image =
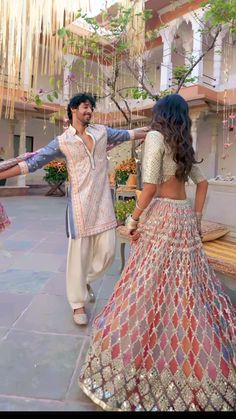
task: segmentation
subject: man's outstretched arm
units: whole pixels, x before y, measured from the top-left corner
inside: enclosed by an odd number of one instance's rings
[[[107,150],[109,150],[115,146],[120,144],[125,141],[134,140],[144,139],[150,128],[148,127],[137,128],[132,130],[116,129],[108,127],[106,127],[107,131],[107,139],[108,137],[107,143],[108,145]]]
[[[20,162],[14,166],[6,170],[0,172],[0,180],[9,178],[35,171],[42,167],[51,161],[59,157],[64,157],[60,150],[57,137],[44,147],[39,150],[31,156]]]

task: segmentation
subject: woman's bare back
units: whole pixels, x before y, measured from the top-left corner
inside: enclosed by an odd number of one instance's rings
[[[185,200],[186,198],[185,182],[184,181],[180,181],[174,176],[170,176],[170,178],[166,181],[161,184],[157,185],[155,197],[169,198],[172,199],[181,200]]]

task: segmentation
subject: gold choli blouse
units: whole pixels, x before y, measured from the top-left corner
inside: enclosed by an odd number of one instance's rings
[[[157,131],[150,131],[147,135],[145,141],[144,155],[143,164],[143,183],[161,184],[165,182],[172,176],[174,176],[177,168],[177,164],[173,160],[172,153],[165,144],[163,135]],[[206,179],[202,172],[197,164],[194,164],[190,172],[189,176],[194,183],[196,184]]]

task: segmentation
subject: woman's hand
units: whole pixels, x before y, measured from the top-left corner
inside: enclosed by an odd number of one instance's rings
[[[129,236],[132,242],[135,242],[139,239],[140,235],[140,231],[138,229],[134,229],[136,230],[133,230],[129,232]]]
[[[198,212],[195,212],[197,224],[197,228],[199,235],[202,240],[203,237],[201,227],[202,213]]]

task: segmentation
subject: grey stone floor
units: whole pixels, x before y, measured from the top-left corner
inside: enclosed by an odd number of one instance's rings
[[[65,198],[38,196],[29,196],[25,197],[13,197],[1,199],[12,222],[11,226],[0,235],[0,244],[5,248],[0,250],[0,411],[94,411],[99,410],[82,392],[77,385],[78,375],[88,347],[92,320],[100,311],[111,294],[115,283],[119,278],[120,261],[118,253],[113,265],[104,277],[96,281],[93,286],[96,294],[96,302],[88,306],[90,321],[88,326],[80,327],[73,323],[72,313],[66,298],[65,277],[67,246],[64,223],[66,202]]]
[[[67,242],[64,226],[66,198],[38,196],[2,198],[1,200],[13,224],[0,236],[0,246],[4,246],[4,250],[0,249],[0,411],[100,411],[82,392],[77,385],[78,375],[88,347],[92,321],[102,308],[111,294],[115,284],[119,277],[120,260],[118,252],[112,267],[103,278],[94,283],[97,303],[88,305],[90,320],[88,327],[80,327],[74,324],[71,311],[67,301],[65,287],[65,277]],[[230,296],[236,302],[236,291],[232,291]]]

